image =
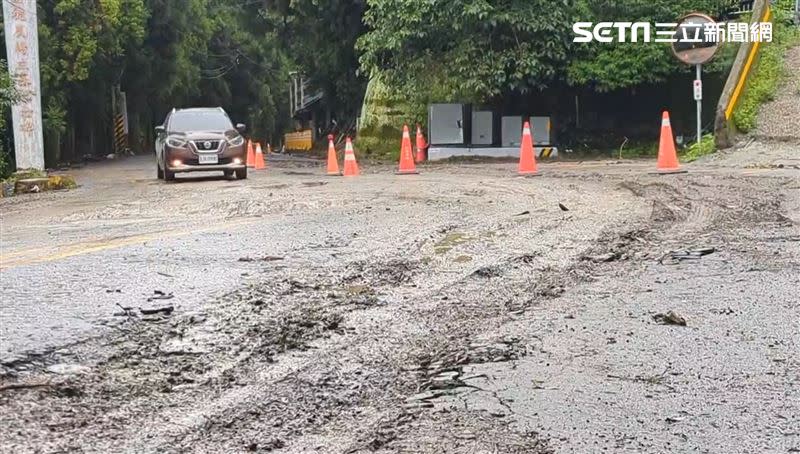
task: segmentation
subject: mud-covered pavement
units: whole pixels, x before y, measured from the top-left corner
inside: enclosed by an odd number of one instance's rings
[[[201,179],[166,185],[155,180],[152,162],[142,157],[81,170],[79,190],[2,200],[2,311],[0,361],[0,451],[15,452],[788,452],[800,449],[800,307],[796,295],[800,277],[800,183],[795,155],[783,151],[763,162],[722,155],[688,167],[688,175],[653,176],[648,161],[543,164],[540,178],[517,178],[511,164],[445,164],[426,167],[420,176],[393,176],[389,167],[372,167],[357,179],[327,178],[316,163],[273,162],[269,171],[244,182]],[[713,247],[707,256],[668,253]],[[141,310],[174,307],[173,312],[143,315]]]

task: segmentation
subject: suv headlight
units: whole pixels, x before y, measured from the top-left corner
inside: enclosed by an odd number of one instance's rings
[[[227,140],[229,145],[234,146],[239,146],[244,144],[244,139],[241,135],[237,135],[233,137],[229,137]]]
[[[174,148],[182,148],[186,146],[187,142],[185,139],[179,137],[171,136],[166,139],[167,146],[168,145]]]

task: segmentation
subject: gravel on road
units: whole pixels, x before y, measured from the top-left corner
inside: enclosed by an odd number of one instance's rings
[[[708,162],[690,166],[688,175],[648,175],[650,163],[543,164],[540,178],[518,178],[509,164],[443,164],[424,167],[420,176],[393,176],[389,168],[371,167],[357,179],[326,178],[310,163],[282,163],[246,182],[198,180],[166,185],[151,179],[151,163],[135,158],[87,176],[85,186],[71,193],[31,195],[25,203],[1,201],[3,229],[3,303],[0,383],[0,446],[4,452],[521,452],[787,452],[800,446],[797,386],[800,307],[796,298],[800,258],[800,186],[795,169]],[[713,252],[700,256],[669,252],[711,247]],[[677,314],[687,326],[663,322]]]

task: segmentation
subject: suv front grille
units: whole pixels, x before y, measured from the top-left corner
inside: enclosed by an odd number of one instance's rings
[[[193,142],[198,151],[215,151],[219,148],[220,140],[197,140]]]

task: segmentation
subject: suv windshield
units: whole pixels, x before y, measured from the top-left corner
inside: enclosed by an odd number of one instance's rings
[[[232,123],[227,116],[220,112],[216,111],[203,112],[197,111],[195,112],[175,112],[169,122],[169,130],[173,132],[208,131],[225,131],[233,129]]]

